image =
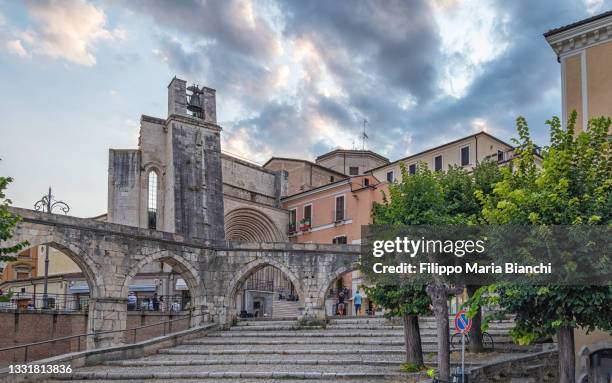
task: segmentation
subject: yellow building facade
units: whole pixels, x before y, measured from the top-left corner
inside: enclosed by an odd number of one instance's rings
[[[587,129],[589,119],[603,116],[612,117],[612,10],[604,13],[566,26],[554,29],[544,34],[547,41],[557,55],[560,64],[562,88],[562,115],[564,124],[568,121],[568,117],[575,109],[578,115],[576,126],[576,132]]]
[[[612,10],[599,15],[562,27],[554,29],[544,34],[544,36],[557,55],[561,70],[562,100],[562,117],[564,126],[573,110],[577,111],[576,132],[587,130],[589,119],[603,116],[612,117]],[[589,332],[579,328],[575,330],[576,382],[592,382],[607,381],[611,360],[609,356],[612,349],[612,335],[602,331]]]

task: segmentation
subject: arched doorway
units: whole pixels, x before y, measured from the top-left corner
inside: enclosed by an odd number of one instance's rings
[[[95,302],[104,288],[103,282],[97,274],[87,255],[71,244],[56,242],[40,242],[13,255],[16,260],[7,262],[4,266],[0,283],[0,307],[4,313],[10,315],[11,311],[26,313],[15,317],[13,325],[14,330],[4,334],[0,347],[4,347],[66,337],[77,334],[92,333],[95,329]],[[93,337],[54,342],[53,347],[46,346],[29,347],[27,354],[28,360],[35,360],[94,347]],[[5,351],[1,356],[3,361],[23,361],[26,357],[25,348],[18,348],[11,351]],[[47,278],[45,278],[45,260],[48,260],[47,269]]]
[[[350,316],[373,315],[376,309],[372,303],[368,299],[363,287],[365,282],[356,265],[336,270],[320,287],[318,297],[320,305],[324,308],[326,316]],[[362,303],[358,306],[354,305],[357,301]]]
[[[142,324],[143,318],[138,316],[146,315],[159,318],[148,320],[159,322],[185,318],[172,327],[175,330],[182,329],[199,324],[203,321],[202,312],[202,307],[205,303],[203,284],[195,267],[183,256],[165,251],[144,257],[132,267],[125,279],[122,290],[122,296],[127,297],[127,328],[137,327]]]
[[[12,298],[3,304],[5,308],[10,308],[33,310],[47,310],[67,312],[79,311],[88,314],[90,297],[98,297],[98,289],[103,285],[92,269],[87,263],[86,258],[83,254],[77,253],[78,249],[73,249],[68,245],[62,245],[56,242],[49,242],[34,245],[14,255],[15,260],[7,263],[2,271],[0,289],[5,297],[10,294]],[[48,259],[47,277],[45,282],[45,265]],[[83,332],[89,329],[83,327]]]
[[[230,282],[230,291],[226,299],[226,306],[230,309],[230,317],[249,318],[297,318],[304,302],[301,284],[293,272],[276,261],[269,259],[259,259],[249,263],[242,268]]]
[[[225,219],[225,227],[226,239],[231,240],[255,242],[280,242],[284,240],[283,236],[272,220],[265,214],[257,210],[249,208],[238,208],[226,214]]]

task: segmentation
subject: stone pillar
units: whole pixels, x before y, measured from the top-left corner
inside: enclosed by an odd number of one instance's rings
[[[299,314],[299,320],[324,320],[326,319],[324,299],[320,299],[319,294],[319,290],[317,281],[313,279],[306,279],[302,282],[304,285],[304,297],[303,308]]]
[[[124,331],[105,333],[104,332],[120,330],[125,330],[127,321],[127,298],[106,297],[90,298],[90,309],[89,307],[90,316],[88,333],[101,333],[92,336],[88,336],[87,343],[87,348],[97,348],[114,346],[124,344],[126,335]]]

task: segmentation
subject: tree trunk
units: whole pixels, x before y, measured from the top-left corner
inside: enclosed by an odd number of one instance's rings
[[[557,330],[557,337],[559,352],[559,383],[575,383],[575,371],[574,332],[572,327],[562,327]]]
[[[432,284],[427,287],[427,291],[432,301],[433,309],[436,321],[438,353],[437,357],[438,361],[439,378],[446,381],[450,380],[450,367],[449,320],[447,296],[447,288],[442,284],[434,282],[434,284]]]
[[[469,351],[475,353],[479,353],[484,351],[484,348],[482,340],[482,312],[480,306],[473,319],[472,320],[472,325],[469,332],[470,342],[468,348]],[[468,297],[471,297],[475,293],[479,286],[468,285],[470,286],[466,286]]]
[[[404,337],[405,341],[406,359],[406,363],[414,364],[417,367],[424,367],[420,332],[418,318],[416,315],[404,315],[403,317]]]

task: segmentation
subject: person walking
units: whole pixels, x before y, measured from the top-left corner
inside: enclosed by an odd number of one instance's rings
[[[133,291],[129,293],[128,298],[128,304],[127,306],[128,310],[132,311],[136,309],[137,299],[137,298],[134,292]]]
[[[165,312],[165,306],[164,297],[162,296],[160,296],[159,301],[159,311],[161,312]]]
[[[159,311],[159,302],[158,298],[157,293],[154,293],[152,300],[153,310],[154,311]]]
[[[354,296],[354,303],[355,311],[355,315],[359,315],[360,313],[361,306],[362,302],[362,297],[358,290],[357,290]]]
[[[345,302],[345,296],[344,291],[341,290],[339,294],[338,295],[338,307],[337,309],[338,313],[336,313],[340,316],[346,315],[345,314],[345,305],[344,300]]]

